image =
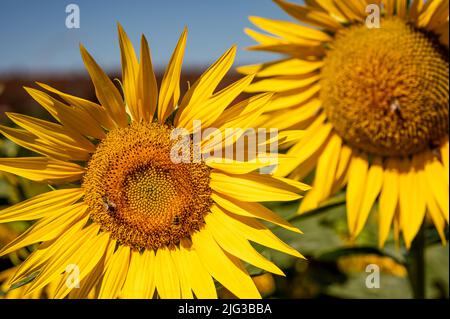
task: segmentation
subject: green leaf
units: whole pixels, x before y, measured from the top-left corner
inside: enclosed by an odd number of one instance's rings
[[[35,279],[39,273],[39,271],[37,271],[31,274],[27,277],[12,285],[11,284],[10,290],[15,289],[16,289],[25,285],[29,283]]]
[[[426,282],[426,298],[449,298],[449,247],[448,245],[444,247],[440,242],[439,244],[428,246],[425,251],[426,272],[425,276]]]
[[[380,288],[368,288],[366,285],[366,280],[369,273],[360,273],[350,274],[344,283],[330,285],[326,290],[326,293],[331,296],[339,298],[358,299],[407,299],[412,298],[411,291],[408,280],[405,278],[394,276],[393,275],[380,273]]]

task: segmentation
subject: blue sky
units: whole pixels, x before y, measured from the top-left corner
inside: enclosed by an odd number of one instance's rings
[[[287,15],[270,0],[121,0],[41,0],[37,1],[17,0],[0,0],[0,74],[15,72],[31,73],[36,72],[67,72],[82,70],[82,64],[78,48],[79,42],[83,43],[100,64],[107,70],[118,69],[120,59],[115,22],[121,22],[135,45],[139,44],[140,33],[145,33],[150,43],[154,64],[158,69],[165,66],[184,26],[188,26],[189,33],[184,66],[188,67],[209,65],[234,43],[238,45],[237,65],[261,61],[274,58],[274,55],[245,51],[244,47],[252,45],[253,41],[244,34],[243,29],[252,25],[248,20],[248,15],[257,15],[278,19],[289,19]],[[65,7],[71,3],[77,4],[80,9],[80,29],[67,29],[65,25],[66,16]]]

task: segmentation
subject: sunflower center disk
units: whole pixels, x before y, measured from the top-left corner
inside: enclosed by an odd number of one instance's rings
[[[448,119],[449,87],[447,51],[439,46],[432,36],[416,29],[399,19],[383,20],[379,29],[370,29],[365,26],[355,26],[338,35],[328,54],[322,74],[322,85],[321,97],[327,116],[340,136],[351,145],[373,154],[385,156],[404,156],[414,154],[434,145],[448,134]]]
[[[170,247],[176,245],[184,238],[188,238],[204,224],[204,216],[208,213],[212,202],[209,184],[209,169],[204,163],[172,163],[169,152],[176,141],[170,140],[171,128],[155,123],[134,123],[128,127],[114,130],[108,133],[106,139],[101,142],[89,163],[83,184],[86,192],[84,201],[89,207],[90,217],[122,244],[138,249],[157,249],[165,246]]]

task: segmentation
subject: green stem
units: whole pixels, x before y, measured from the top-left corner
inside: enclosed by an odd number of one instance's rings
[[[424,227],[421,227],[414,240],[411,246],[408,256],[409,273],[409,277],[411,284],[413,292],[413,297],[416,299],[425,299],[426,296],[425,291],[425,236]]]

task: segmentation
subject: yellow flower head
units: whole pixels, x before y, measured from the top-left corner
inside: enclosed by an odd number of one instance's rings
[[[270,99],[272,94],[257,95],[231,106],[231,102],[251,83],[253,76],[248,76],[216,92],[217,87],[233,63],[236,47],[231,48],[207,70],[180,100],[180,75],[187,32],[183,31],[158,89],[146,39],[142,37],[139,61],[127,35],[119,25],[119,36],[122,59],[122,94],[82,46],[81,54],[94,85],[99,104],[61,92],[44,84],[39,85],[60,99],[36,89],[27,88],[28,93],[58,121],[50,122],[19,114],[7,113],[8,117],[21,128],[0,127],[3,134],[16,143],[43,156],[39,157],[0,159],[0,170],[32,180],[52,184],[53,190],[0,211],[0,222],[23,220],[37,220],[31,228],[1,250],[2,255],[33,244],[39,244],[34,252],[16,269],[7,284],[13,284],[35,275],[24,291],[28,295],[51,284],[51,297],[146,298],[212,298],[217,297],[214,279],[238,297],[259,297],[259,293],[241,261],[246,262],[281,276],[282,271],[253,248],[251,241],[300,258],[300,253],[277,238],[258,218],[299,233],[297,229],[257,202],[297,200],[308,187],[301,183],[258,173],[257,169],[274,164],[258,160],[271,154],[260,153],[254,159],[213,161],[207,156],[194,161],[196,145],[191,138],[198,130],[193,122],[199,120],[202,126],[201,154],[210,153],[215,146],[232,146],[240,140],[246,129],[253,127]],[[179,149],[188,151],[188,161],[174,162],[173,149],[187,136]],[[216,132],[223,133],[229,128],[240,128],[230,135],[216,134],[214,139],[208,139],[207,128],[217,128]],[[182,128],[185,133],[173,139],[173,133]]]
[[[379,199],[379,245],[385,244],[392,222],[397,235],[401,232],[408,248],[428,213],[445,242],[444,230],[449,221],[448,138],[449,79],[448,74],[448,16],[449,2],[445,0],[389,0],[379,1],[359,0],[337,1],[328,0],[306,1],[304,6],[280,0],[274,1],[297,21],[292,22],[250,17],[253,23],[271,35],[251,30],[245,31],[259,43],[249,49],[283,53],[285,58],[273,62],[242,67],[240,73],[256,74],[257,81],[247,88],[248,92],[275,92],[274,97],[258,124],[283,129],[306,129],[304,137],[291,145],[288,155],[298,157],[281,167],[277,174],[301,180],[316,168],[313,190],[307,194],[299,209],[299,213],[308,212],[346,186],[348,228],[354,238],[360,233],[377,198]]]

